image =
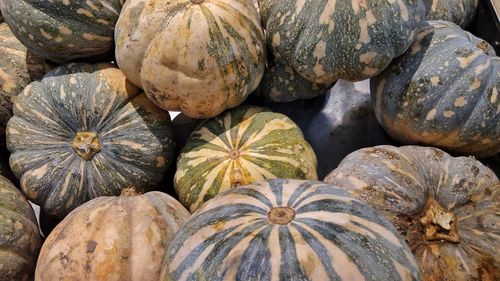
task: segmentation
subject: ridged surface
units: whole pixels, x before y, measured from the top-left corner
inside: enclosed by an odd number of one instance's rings
[[[194,214],[179,231],[169,246],[168,251],[160,280],[176,281],[180,280],[229,281],[244,280],[315,281],[334,280],[359,281],[364,280],[420,280],[417,266],[408,246],[398,237],[393,226],[385,219],[363,203],[352,198],[345,191],[321,182],[277,179],[237,188],[220,195],[209,201]],[[272,212],[277,207],[289,207],[295,214],[293,219],[286,224],[275,224],[272,220]]]
[[[12,154],[10,160],[11,168],[20,180],[23,192],[29,199],[42,207],[49,215],[62,218],[74,208],[91,199],[100,196],[120,194],[122,189],[132,187],[140,191],[149,191],[158,186],[162,179],[163,174],[172,161],[174,147],[169,114],[155,107],[140,90],[128,82],[122,72],[110,64],[70,64],[55,69],[46,75],[41,82],[33,82],[18,96],[14,99],[14,116],[7,126],[7,145]],[[102,148],[89,161],[81,157],[73,150],[72,145],[76,135],[82,132],[95,132]]]
[[[11,182],[0,174],[0,281],[31,281],[32,279],[39,251],[42,244],[34,211],[23,195]]]
[[[310,145],[305,141],[302,133],[296,124],[284,115],[272,112],[259,107],[247,106],[241,106],[203,123],[192,133],[178,158],[177,169],[174,180],[175,188],[180,200],[192,213],[203,203],[219,193],[227,190],[236,186],[251,184],[258,181],[275,178],[308,179],[313,180],[317,179],[316,167],[317,159]]]
[[[378,120],[392,137],[407,144],[423,144],[442,148],[453,152],[481,157],[487,157],[500,152],[500,58],[496,57],[493,48],[480,39],[473,36],[452,23],[441,21],[430,21],[429,26],[418,34],[417,40],[405,54],[392,62],[390,66],[379,76],[372,80],[372,100]]]
[[[171,197],[163,193],[157,192],[151,192],[138,196],[102,197],[93,200],[75,210],[54,229],[47,239],[42,248],[37,266],[35,280],[42,281],[84,280],[89,281],[158,281],[162,262],[168,246],[174,235],[180,227],[189,217],[189,213],[181,204]]]
[[[424,281],[491,281],[500,279],[500,257],[497,252],[500,241],[500,182],[492,171],[473,158],[463,157],[454,158],[439,149],[413,146],[406,146],[399,148],[391,146],[379,146],[359,150],[351,154],[342,161],[338,168],[325,178],[325,182],[342,187],[351,193],[354,197],[365,201],[378,210],[393,223],[408,242],[419,263]],[[432,201],[436,201],[446,211],[456,215],[451,222],[456,224],[459,242],[450,242],[444,239],[435,240],[426,238],[424,225],[421,221]],[[447,235],[450,230],[442,229],[440,233]],[[437,216],[434,227],[439,225],[439,216]]]
[[[233,1],[207,0],[197,5],[188,0],[174,1],[160,0],[129,0],[125,5],[117,25],[115,34],[117,63],[131,81],[143,88],[154,103],[167,110],[178,110],[193,118],[207,118],[216,116],[227,108],[232,108],[242,103],[248,94],[257,88],[263,75],[265,62],[265,43],[259,15],[251,0],[237,0]]]
[[[426,7],[428,20],[440,20],[449,21],[454,23],[464,28],[468,26],[473,21],[478,5],[478,0],[424,0]]]

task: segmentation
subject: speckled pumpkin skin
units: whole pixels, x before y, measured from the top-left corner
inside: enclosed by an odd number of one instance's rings
[[[336,80],[341,79],[352,81],[360,81],[372,77],[382,71],[390,62],[394,58],[402,54],[410,45],[417,30],[425,18],[425,10],[421,0],[410,1],[404,0],[393,1],[389,0],[319,0],[315,1],[293,0],[276,1],[272,0],[259,0],[263,25],[266,32],[267,43],[278,63],[292,67],[301,75],[309,81],[322,84],[333,84]]]
[[[124,0],[53,0],[49,1],[31,0],[0,0],[0,6],[6,21],[17,38],[35,54],[40,57],[48,59],[58,63],[86,59],[98,60],[109,56],[113,49],[113,39],[114,27],[120,13]]]
[[[467,157],[452,157],[439,149],[414,146],[404,146],[400,148],[389,146],[378,146],[359,150],[347,156],[335,170],[325,178],[325,182],[342,187],[351,193],[354,197],[365,201],[378,210],[393,223],[409,244],[416,257],[425,281],[491,281],[500,279],[500,257],[497,252],[500,241],[500,182],[492,171],[473,158]],[[426,217],[436,203],[440,206],[432,217],[432,221],[426,221]]]
[[[177,169],[174,179],[174,186],[182,204],[193,212],[202,204],[219,193],[237,186],[250,184],[267,179],[278,178],[305,179],[317,180],[316,168],[317,164],[317,158],[309,144],[305,141],[302,133],[296,124],[283,114],[275,113],[261,107],[249,106],[240,106],[203,123],[191,134],[180,154],[177,163]]]
[[[21,192],[7,179],[0,175],[0,279],[2,281],[31,281],[34,272],[38,254],[42,243],[34,211]]]
[[[242,103],[248,95],[256,89],[262,78],[265,66],[265,42],[259,15],[252,0],[227,1],[221,0],[192,1],[188,0],[171,1],[167,0],[156,1],[152,0],[131,0],[126,2],[117,25],[115,34],[117,62],[128,78],[135,84],[143,88],[152,101],[163,109],[181,111],[192,118],[205,118],[214,117],[229,108],[235,107]]]
[[[390,66],[380,75],[371,81],[372,100],[378,120],[392,137],[406,144],[423,144],[438,147],[461,154],[473,155],[477,157],[487,157],[500,152],[500,61],[491,46],[452,23],[441,21],[430,21],[428,27],[417,36],[417,40],[405,54],[392,62]]]
[[[168,246],[178,229],[190,216],[189,212],[177,201],[168,195],[160,192],[150,192],[143,195],[134,196],[102,197],[90,201],[75,210],[56,227],[46,240],[41,251],[36,270],[35,281],[77,280],[86,281],[159,281],[161,265]]]
[[[29,199],[39,205],[51,216],[62,218],[74,208],[95,197],[120,194],[122,189],[132,187],[141,192],[153,190],[161,183],[163,174],[172,161],[174,147],[169,114],[155,107],[143,93],[129,82],[120,70],[109,64],[70,64],[55,69],[47,74],[41,82],[33,82],[18,96],[14,98],[14,116],[9,122],[7,128],[7,146],[11,152],[10,163],[12,170],[20,180],[23,192]]]
[[[423,0],[426,7],[428,20],[442,20],[452,22],[464,28],[468,26],[473,20],[475,16],[478,5],[478,0]]]

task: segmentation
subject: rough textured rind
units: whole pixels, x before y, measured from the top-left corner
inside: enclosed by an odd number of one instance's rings
[[[168,195],[160,192],[150,192],[143,195],[134,196],[102,197],[93,200],[76,209],[56,227],[47,239],[42,248],[36,270],[35,281],[60,281],[64,280],[101,281],[155,281],[159,279],[162,262],[168,246],[174,235],[180,227],[190,216],[189,212],[177,201]]]
[[[0,281],[31,281],[34,272],[38,254],[42,243],[34,211],[21,192],[6,178],[0,175],[0,275]]]
[[[427,19],[430,20],[442,20],[452,22],[464,28],[470,25],[473,20],[475,16],[478,5],[479,0],[423,0],[426,7]]]
[[[409,248],[398,236],[395,228],[384,218],[364,203],[350,197],[347,192],[322,182],[276,179],[233,189],[218,196],[204,204],[180,229],[169,246],[162,272],[161,280],[178,281],[182,280],[225,281],[247,280],[312,281],[335,280],[356,281],[367,280],[420,280],[418,268]],[[283,210],[276,221],[275,217],[277,208]]]
[[[410,1],[404,0],[348,0],[319,0],[315,1],[293,0],[276,1],[272,0],[259,0],[263,25],[266,32],[267,43],[278,63],[291,67],[309,81],[322,84],[333,84],[336,80],[341,79],[352,81],[360,81],[374,76],[383,70],[390,62],[394,58],[400,55],[410,46],[416,31],[424,21],[425,13],[425,8],[421,0]]]
[[[224,1],[220,0],[206,1],[197,4],[187,0],[173,1],[131,0],[126,2],[115,32],[117,62],[128,78],[137,85],[143,88],[152,101],[163,109],[181,111],[190,117],[199,118],[215,117],[226,109],[235,107],[242,103],[249,94],[257,88],[263,76],[265,63],[265,41],[260,22],[260,18],[252,0]]]
[[[95,197],[120,194],[122,189],[132,187],[142,192],[152,190],[160,184],[164,173],[173,160],[174,147],[169,114],[155,107],[146,96],[128,81],[120,70],[109,64],[71,64],[55,69],[47,74],[41,82],[33,82],[21,94],[14,98],[14,116],[9,122],[7,128],[7,146],[11,152],[10,163],[12,170],[20,180],[23,192],[30,200],[39,205],[51,216],[62,218],[74,208]],[[80,133],[95,133],[101,149],[88,160],[80,156],[72,146]],[[83,145],[84,150],[91,147]]]
[[[452,157],[439,149],[414,146],[406,146],[399,148],[391,146],[380,146],[358,150],[351,154],[342,161],[338,168],[324,179],[328,183],[339,186],[350,192],[356,198],[365,201],[378,210],[391,221],[405,238],[416,257],[423,275],[423,281],[491,281],[500,279],[500,257],[497,252],[500,241],[500,182],[492,171],[473,158],[467,157]],[[448,212],[455,214],[447,231],[445,223],[437,233],[446,236],[452,231],[458,233],[459,241],[452,242],[446,239],[427,239],[425,232],[426,228],[422,220],[433,202],[437,202],[443,210],[442,214]],[[440,217],[435,215],[435,220],[431,226],[440,228]]]
[[[429,21],[429,26],[417,36],[417,40],[405,54],[392,62],[388,68],[371,82],[372,100],[378,120],[392,137],[407,144],[423,144],[442,148],[457,153],[485,157],[493,155],[500,151],[500,58],[496,57],[493,49],[484,41],[464,31],[452,23],[441,21]]]
[[[304,138],[302,133],[296,124],[283,114],[274,113],[263,108],[251,106],[241,106],[203,123],[190,136],[177,161],[177,170],[174,180],[174,186],[181,201],[192,213],[203,203],[219,193],[227,190],[236,186],[245,185],[268,179],[277,178],[306,179],[317,180],[316,170],[317,160],[313,150]]]
[[[66,0],[53,0],[49,1],[31,0],[0,0],[0,7],[7,22],[15,35],[28,49],[38,56],[60,63],[71,61],[86,59],[98,60],[109,56],[113,49],[113,39],[114,27],[120,13],[124,0],[88,0],[84,1]]]

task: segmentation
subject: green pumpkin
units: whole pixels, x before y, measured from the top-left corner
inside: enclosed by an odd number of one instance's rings
[[[428,20],[442,20],[452,22],[464,28],[471,24],[476,14],[477,9],[479,0],[423,0],[426,7]]]
[[[39,205],[51,216],[62,218],[74,208],[95,197],[110,195],[119,195],[124,188],[134,188],[140,192],[152,190],[160,184],[164,173],[172,161],[174,147],[169,114],[155,107],[143,93],[129,82],[120,70],[109,64],[70,64],[55,69],[47,74],[41,82],[33,82],[18,96],[14,98],[14,116],[9,122],[7,128],[7,145],[11,153],[10,162],[12,170],[20,180],[23,192],[30,200]]]
[[[237,186],[250,184],[262,180],[276,178],[307,179],[317,180],[316,166],[317,159],[310,145],[305,141],[302,133],[296,124],[284,115],[272,112],[259,107],[247,106],[240,106],[203,123],[191,134],[180,154],[177,163],[177,171],[174,178],[174,186],[181,201],[192,213],[202,204],[219,193]]]
[[[496,57],[493,49],[484,41],[471,35],[452,23],[441,21],[429,21],[429,26],[418,34],[417,40],[405,54],[392,62],[388,68],[371,82],[372,100],[377,118],[381,124],[392,137],[406,144],[422,144],[438,147],[461,154],[473,155],[477,157],[487,157],[500,152],[500,58]]]
[[[77,60],[88,59],[97,60],[109,57],[113,49],[113,39],[114,27],[120,13],[124,0],[53,0],[49,1],[31,0],[0,0],[0,7],[7,22],[15,35],[28,49],[38,56],[59,63]]]
[[[33,276],[38,255],[42,243],[35,214],[31,206],[20,191],[6,178],[0,175],[0,279],[2,281],[31,281]]]
[[[254,280],[307,281],[342,280],[348,281],[411,280],[420,280],[418,268],[409,248],[398,235],[393,225],[381,215],[361,201],[355,200],[345,191],[322,182],[275,179],[234,189],[219,195],[202,206],[179,230],[169,246],[160,280],[165,281],[203,280],[220,281]]]
[[[181,0],[177,1],[163,0],[129,0],[125,4],[117,25],[115,34],[117,63],[124,72],[128,79],[138,86],[143,88],[152,101],[162,109],[180,111],[193,118],[207,118],[216,116],[225,110],[240,105],[250,93],[256,89],[262,79],[265,63],[265,43],[259,15],[252,0],[229,1],[225,0]]]
[[[382,71],[390,62],[394,58],[399,56],[410,46],[416,32],[424,20],[425,10],[421,0],[410,1],[374,0],[363,1],[331,0],[303,1],[289,0],[259,0],[263,25],[266,32],[267,42],[278,64],[291,67],[299,74],[311,82],[322,84],[333,84],[336,80],[341,79],[352,81],[360,81],[374,76]]]

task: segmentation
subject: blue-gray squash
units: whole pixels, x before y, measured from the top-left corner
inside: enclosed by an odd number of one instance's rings
[[[464,28],[470,25],[474,19],[477,9],[479,0],[423,0],[426,7],[427,15],[427,20],[442,20],[452,22]]]

